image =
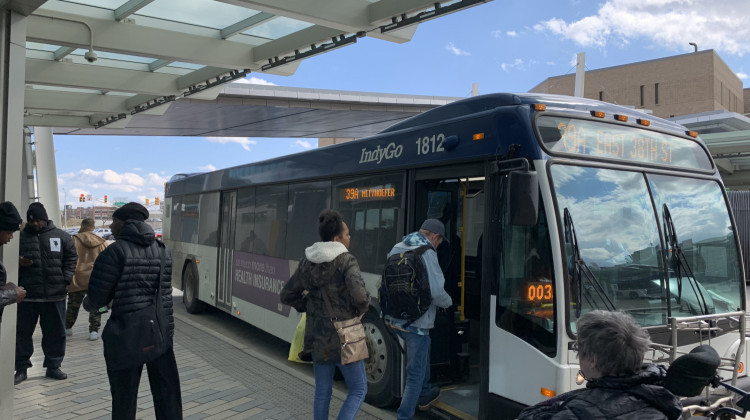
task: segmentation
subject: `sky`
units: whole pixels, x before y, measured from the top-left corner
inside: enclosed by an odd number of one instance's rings
[[[557,0],[515,1],[496,0],[420,24],[410,42],[399,44],[366,37],[353,44],[303,61],[294,75],[285,77],[253,72],[242,82],[292,87],[440,96],[469,97],[473,83],[477,83],[480,94],[499,92],[526,92],[548,77],[574,73],[576,53],[586,53],[586,69],[591,70],[693,52],[690,42],[697,43],[699,50],[714,49],[741,80],[745,88],[750,87],[750,0]],[[99,200],[106,194],[110,201],[140,201],[162,199],[164,183],[175,174],[202,172],[268,159],[317,147],[317,139],[94,136],[58,135],[54,137],[60,201],[77,207],[80,194],[90,194]]]

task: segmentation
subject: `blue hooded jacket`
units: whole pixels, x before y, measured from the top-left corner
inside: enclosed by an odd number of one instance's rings
[[[416,332],[420,333],[429,333],[428,330],[434,327],[435,316],[437,307],[444,308],[449,308],[453,303],[449,294],[445,291],[444,286],[445,280],[438,261],[437,254],[434,247],[422,254],[422,258],[428,273],[432,298],[432,302],[426,313],[409,325],[409,329],[416,328]],[[406,235],[401,242],[395,245],[389,253],[389,256],[407,251],[425,245],[429,245],[432,247],[431,243],[424,235],[417,231]],[[386,316],[386,320],[396,326],[401,327],[408,321],[400,320]]]

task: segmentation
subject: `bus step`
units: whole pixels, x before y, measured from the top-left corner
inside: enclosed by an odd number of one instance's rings
[[[440,401],[437,401],[431,405],[430,409],[426,413],[430,418],[444,420],[478,420],[477,418],[445,403]]]

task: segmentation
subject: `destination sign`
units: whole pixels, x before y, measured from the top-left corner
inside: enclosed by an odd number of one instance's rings
[[[528,282],[522,287],[526,290],[522,291],[522,292],[526,297],[529,302],[546,303],[551,303],[553,300],[553,291],[552,284],[548,282]]]
[[[537,126],[545,146],[551,152],[561,152],[598,157],[698,169],[712,169],[710,159],[703,148],[695,141],[641,128],[595,121],[553,116],[542,116],[537,119]]]
[[[393,199],[396,195],[396,189],[390,185],[381,186],[363,187],[349,187],[341,189],[341,201],[347,201],[371,200],[376,199]]]

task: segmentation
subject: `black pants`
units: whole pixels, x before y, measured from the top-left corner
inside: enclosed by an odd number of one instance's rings
[[[168,349],[164,355],[146,364],[150,386],[154,404],[155,415],[157,420],[182,420],[182,404],[179,377],[173,349]],[[112,420],[135,420],[136,414],[138,389],[143,366],[120,370],[107,370],[111,389],[112,401]]]
[[[45,358],[42,366],[53,369],[60,367],[65,355],[66,340],[64,323],[66,310],[65,300],[54,302],[22,302],[18,304],[17,316],[15,356],[15,369],[29,369],[32,365],[30,359],[34,351],[34,346],[32,337],[38,321],[42,330],[42,348]]]

